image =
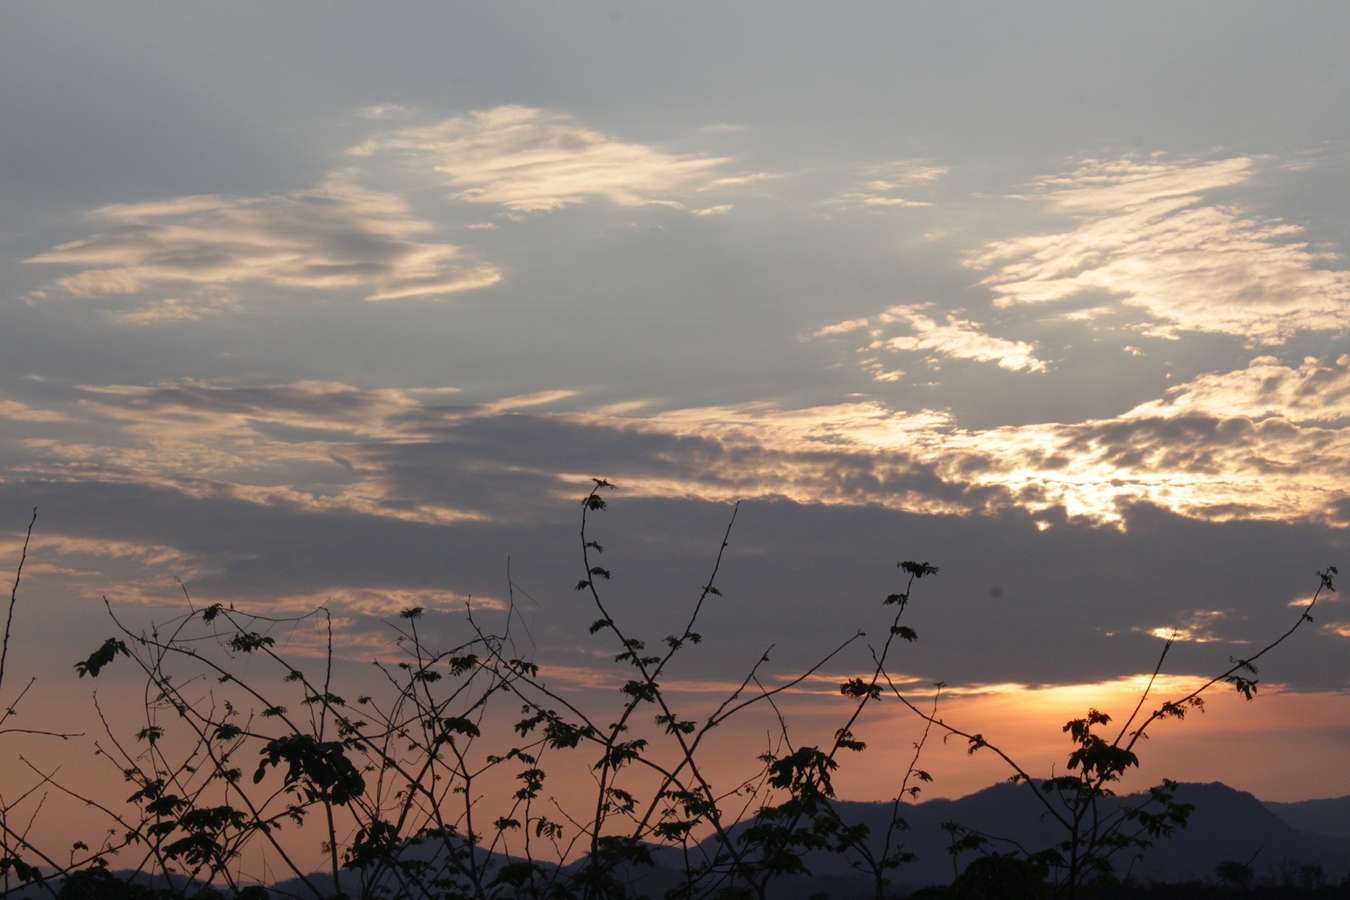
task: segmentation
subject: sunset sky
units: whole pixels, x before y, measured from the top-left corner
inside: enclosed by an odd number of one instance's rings
[[[70,667],[110,633],[100,597],[139,621],[178,613],[181,577],[198,600],[282,613],[327,604],[340,619],[339,654],[358,683],[399,609],[422,605],[447,641],[462,632],[464,599],[500,618],[509,560],[528,637],[553,684],[599,707],[625,679],[578,592],[577,503],[597,475],[618,485],[594,526],[614,575],[606,590],[631,631],[658,640],[698,597],[735,499],[742,501],[707,624],[668,691],[697,710],[774,643],[772,677],[787,677],[860,628],[880,636],[902,558],[940,565],[908,613],[921,639],[900,649],[894,668],[916,686],[947,681],[951,715],[1046,767],[1068,748],[1058,726],[1093,704],[1121,711],[1171,634],[1167,687],[1180,689],[1291,626],[1326,565],[1350,565],[1350,17],[1345,3],[894,3],[285,3],[9,2],[0,11],[0,562],[12,572],[32,506],[40,513],[16,620],[15,670],[40,678],[28,725],[63,726],[87,714],[89,688]],[[1328,599],[1308,626],[1263,662],[1253,705],[1225,692],[1208,716],[1171,724],[1149,750],[1148,776],[1225,781],[1272,800],[1350,794],[1350,605]],[[935,761],[933,795],[960,795],[1007,773],[956,748]],[[794,701],[808,727],[840,704],[834,681],[868,664],[862,647]],[[909,751],[916,723],[883,705],[862,731],[884,753]],[[888,784],[863,771],[840,782],[851,797],[883,797]]]

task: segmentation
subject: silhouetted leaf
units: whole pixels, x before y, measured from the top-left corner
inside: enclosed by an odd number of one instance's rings
[[[92,678],[97,677],[103,668],[110,664],[116,655],[130,656],[129,651],[123,641],[113,638],[109,638],[86,659],[75,664],[78,678],[88,675]]]

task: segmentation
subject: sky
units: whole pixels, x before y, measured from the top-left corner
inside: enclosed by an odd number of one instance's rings
[[[938,564],[909,613],[921,637],[896,664],[913,685],[950,684],[952,713],[1045,767],[1068,751],[1058,726],[1093,703],[1125,706],[1169,636],[1168,674],[1178,691],[1293,625],[1325,566],[1350,564],[1350,13],[1343,3],[948,3],[402,3],[176,4],[8,2],[0,13],[0,559],[15,563],[32,506],[40,513],[16,622],[16,665],[67,706],[33,715],[52,727],[89,697],[68,666],[108,635],[102,596],[134,621],[178,614],[181,578],[197,600],[285,614],[327,603],[342,623],[338,654],[358,682],[400,609],[424,606],[447,637],[463,632],[465,598],[499,617],[513,582],[535,652],[555,685],[600,705],[624,678],[585,630],[593,617],[576,593],[578,501],[598,476],[618,486],[594,527],[615,577],[606,586],[634,633],[663,635],[696,598],[735,500],[741,503],[700,648],[682,659],[684,702],[706,704],[772,644],[774,677],[787,677],[860,628],[879,635],[903,558]],[[1350,794],[1350,608],[1332,599],[1262,666],[1258,700],[1218,699],[1209,718],[1170,724],[1146,773],[1221,780],[1276,800]],[[961,752],[944,756],[934,793],[956,795],[1006,774]],[[888,709],[870,726],[872,744],[908,751],[916,723]],[[868,769],[842,783],[854,797],[885,796]],[[808,723],[827,700],[829,684],[797,698]],[[866,666],[863,651],[826,673],[835,678]]]

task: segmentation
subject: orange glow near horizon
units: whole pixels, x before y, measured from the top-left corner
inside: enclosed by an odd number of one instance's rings
[[[1251,703],[1221,685],[1208,695],[1204,712],[1192,712],[1184,721],[1160,720],[1136,749],[1143,764],[1120,786],[1122,791],[1140,790],[1166,777],[1180,781],[1220,781],[1268,800],[1300,800],[1350,793],[1350,741],[1350,693],[1296,693],[1268,687]],[[1062,773],[1070,744],[1060,729],[1093,706],[1114,716],[1102,733],[1112,737],[1133,708],[1149,676],[1143,673],[1103,682],[1047,686],[991,685],[952,688],[939,703],[938,718],[962,730],[980,734],[1018,761],[1034,779]],[[841,751],[835,785],[842,800],[892,800],[910,763],[924,723],[889,697],[869,706],[854,731],[869,746],[861,755]],[[1007,779],[1013,771],[987,748],[971,755],[964,739],[945,740],[935,726],[916,765],[935,776],[917,800],[959,797]],[[719,791],[730,788],[759,769],[754,756],[777,743],[777,719],[762,708],[711,732],[700,764]],[[85,794],[115,808],[129,791],[111,764],[89,764],[91,747],[76,740],[40,745],[35,737],[24,756]],[[827,745],[852,706],[834,690],[829,697],[822,687],[781,695],[780,706],[789,723],[793,745]],[[588,772],[594,753],[582,750],[547,753],[543,766],[553,774],[547,793],[566,809],[585,811],[593,802],[594,783]],[[55,846],[76,836],[88,841],[109,823],[82,803],[53,791],[33,833]],[[672,702],[688,716],[704,715],[725,685],[672,684]],[[287,829],[281,838],[288,851],[320,868],[319,828]],[[1202,682],[1193,676],[1160,676],[1142,712],[1191,691]],[[502,797],[510,795],[513,773],[506,772],[484,783],[480,815],[499,815]],[[572,697],[579,703],[613,704],[613,692],[576,676]],[[496,750],[513,742],[504,713],[495,726],[485,728],[485,739]],[[8,796],[33,779],[27,768],[9,770],[0,786]],[[632,769],[625,782],[637,795],[656,787],[649,774]],[[136,697],[103,700],[111,715],[133,717]],[[1291,744],[1300,747],[1298,765],[1279,765],[1280,753]],[[926,710],[932,698],[916,691],[911,700]],[[247,864],[261,868],[267,854],[261,853]],[[657,749],[657,757],[672,760],[670,749]],[[1328,780],[1328,773],[1341,773],[1341,781]],[[251,756],[241,764],[251,770]]]

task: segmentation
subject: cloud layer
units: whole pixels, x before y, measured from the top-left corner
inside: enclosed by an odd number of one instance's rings
[[[27,259],[30,264],[77,270],[56,280],[53,287],[71,295],[86,297],[189,290],[185,294],[157,300],[126,317],[132,322],[147,322],[170,318],[198,318],[230,300],[214,291],[248,283],[309,290],[356,290],[372,301],[442,296],[491,286],[500,280],[501,272],[492,265],[472,262],[459,246],[423,240],[435,226],[414,216],[401,198],[361,187],[350,173],[337,173],[313,189],[258,197],[189,196],[160,201],[109,205],[93,210],[88,216],[101,230],[91,237],[67,242]]]
[[[967,266],[988,273],[983,280],[1001,306],[1035,306],[1082,298],[1096,301],[1094,307],[1076,313],[1085,320],[1110,312],[1116,302],[1145,315],[1145,333],[1167,336],[1189,331],[1231,335],[1259,344],[1281,344],[1299,331],[1344,329],[1350,322],[1350,272],[1338,267],[1340,255],[1310,243],[1300,225],[1248,212],[1234,202],[1216,202],[1214,193],[1244,185],[1252,178],[1259,161],[1245,156],[1207,162],[1171,160],[1159,155],[1148,159],[1088,160],[1067,175],[1042,179],[1026,200],[1070,219],[1069,229],[993,241],[967,257]]]
[[[627,207],[653,203],[677,203],[687,193],[714,186],[726,186],[728,158],[691,153],[675,153],[650,145],[625,141],[581,125],[565,114],[522,106],[503,106],[448,118],[433,125],[401,129],[356,145],[351,152],[360,158],[390,151],[429,165],[454,192],[454,199],[475,203],[498,205],[511,212],[526,213],[546,211],[599,199]]]
[[[1309,358],[1295,368],[1262,356],[1241,370],[1207,373],[1119,414],[1069,423],[1046,422],[972,429],[941,409],[906,412],[869,399],[796,409],[768,403],[652,409],[636,404],[588,408],[583,394],[560,389],[472,402],[459,400],[453,389],[373,389],[326,382],[271,384],[183,381],[152,385],[81,386],[65,405],[48,410],[24,407],[31,434],[17,443],[11,470],[31,477],[153,484],[199,496],[228,495],[253,502],[425,522],[530,518],[537,503],[576,493],[597,471],[623,480],[629,493],[658,498],[787,498],[800,503],[882,508],[928,514],[994,514],[1013,509],[1054,522],[1065,516],[1122,525],[1132,504],[1146,502],[1198,520],[1350,521],[1349,356],[1325,364]]]

